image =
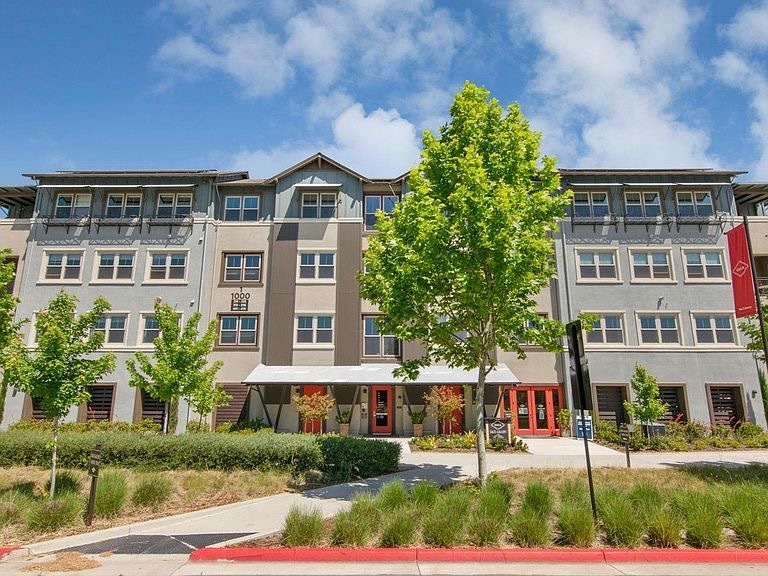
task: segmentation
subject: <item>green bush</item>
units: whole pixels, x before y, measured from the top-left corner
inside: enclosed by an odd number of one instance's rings
[[[643,514],[643,518],[646,526],[646,537],[649,545],[654,547],[667,548],[678,548],[682,543],[682,532],[685,525],[683,519],[668,505],[664,504],[655,509],[646,510]]]
[[[431,481],[419,481],[412,489],[410,493],[411,499],[418,508],[426,508],[431,506],[440,494],[440,487],[435,483]]]
[[[471,514],[467,522],[467,536],[471,545],[482,547],[497,546],[506,526],[506,520],[505,516],[495,515],[487,515],[478,509]]]
[[[763,548],[768,547],[768,496],[765,492],[765,486],[754,484],[743,484],[727,492],[723,500],[727,516],[727,523],[734,533],[740,545],[746,548]]]
[[[398,480],[385,483],[381,488],[376,498],[376,505],[383,511],[392,510],[406,505],[410,499],[409,493],[402,481]]]
[[[379,542],[379,546],[388,548],[405,547],[412,545],[415,540],[418,528],[415,511],[408,507],[401,507],[391,511],[385,516]]]
[[[759,425],[749,422],[743,422],[735,431],[736,437],[742,440],[746,439],[759,437],[764,435],[765,431]]]
[[[716,501],[710,497],[697,491],[685,491],[675,496],[675,502],[684,519],[685,539],[688,544],[695,548],[716,548],[720,546],[723,538],[724,521]]]
[[[265,429],[271,430],[263,420],[259,418],[250,421],[234,422],[224,422],[217,426],[215,431],[218,433],[245,433],[256,432]]]
[[[15,524],[21,521],[23,512],[31,504],[31,496],[19,491],[13,490],[0,495],[0,528],[11,524]]]
[[[463,543],[465,535],[464,524],[470,505],[470,493],[462,487],[457,486],[439,494],[431,509],[426,512],[423,521],[422,535],[426,543],[439,547],[449,548],[456,547]]]
[[[195,420],[187,421],[186,430],[187,433],[207,433],[211,431],[210,426],[207,422],[203,421]]]
[[[550,544],[551,538],[548,520],[545,520],[532,509],[521,508],[513,517],[510,524],[511,537],[514,543],[522,547],[530,547],[537,548],[546,547]]]
[[[148,433],[161,433],[161,425],[156,423],[150,419],[145,419],[135,423],[131,423],[119,421],[91,420],[84,422],[64,422],[59,425],[59,432],[75,432],[79,433],[92,432],[125,432]],[[10,425],[8,429],[18,431],[39,431],[52,432],[53,424],[51,420],[23,420]]]
[[[595,441],[602,443],[619,444],[621,440],[620,437],[617,425],[613,422],[598,420],[595,422],[594,433]]]
[[[49,532],[74,523],[79,520],[82,512],[82,499],[72,492],[65,492],[53,499],[45,499],[34,502],[28,508],[25,520],[27,529],[34,532]]]
[[[323,533],[323,516],[319,509],[315,508],[309,508],[305,509],[294,505],[290,509],[283,523],[283,534],[282,536],[283,544],[288,547],[309,547],[316,546],[322,541]]]
[[[563,545],[584,548],[590,547],[594,541],[596,534],[596,530],[590,504],[580,499],[576,501],[564,501],[561,505],[557,513],[557,525],[559,533],[558,541]]]
[[[332,544],[336,546],[359,547],[363,547],[367,545],[371,537],[372,526],[366,514],[360,513],[360,509],[351,509],[342,511],[335,517],[331,537]]]
[[[94,514],[98,517],[112,518],[118,515],[124,506],[127,496],[127,480],[124,474],[118,470],[106,470],[102,472],[97,480],[96,491],[94,503]]]
[[[613,546],[636,548],[640,544],[643,533],[643,524],[642,520],[632,505],[626,494],[616,489],[607,489],[597,493],[597,502],[599,515],[605,535],[606,541]]]
[[[56,472],[55,495],[66,493],[77,494],[80,492],[80,481],[76,475],[69,471]],[[50,493],[51,485],[50,478],[46,483],[45,488],[46,492]]]
[[[394,472],[398,470],[401,447],[395,443],[379,440],[370,440],[361,438],[329,436],[313,437],[319,446],[322,463],[318,466],[328,481],[335,482],[346,482],[354,479],[378,476]],[[269,435],[270,441],[286,435]],[[257,433],[254,437],[261,436]]]
[[[141,478],[138,482],[131,497],[131,501],[134,506],[157,508],[169,500],[173,492],[173,485],[171,481],[164,476],[157,474],[149,474]]]
[[[532,513],[542,519],[547,519],[552,511],[552,494],[550,488],[542,482],[536,482],[528,483],[523,494],[521,509]]]

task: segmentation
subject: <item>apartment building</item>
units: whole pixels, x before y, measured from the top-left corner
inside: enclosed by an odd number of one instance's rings
[[[390,374],[399,361],[419,356],[420,346],[377,331],[375,306],[360,298],[356,278],[369,237],[376,232],[376,210],[391,211],[408,189],[407,174],[388,179],[370,179],[319,153],[271,177],[256,180],[244,172],[195,171],[137,172],[67,172],[30,175],[38,186],[0,188],[0,204],[15,195],[23,197],[0,225],[4,246],[12,235],[21,270],[14,289],[22,298],[18,316],[30,318],[62,288],[77,295],[84,309],[100,294],[112,302],[113,310],[104,318],[105,348],[117,353],[116,372],[94,387],[90,405],[73,409],[70,419],[137,420],[146,417],[162,419],[163,405],[129,387],[124,361],[137,350],[150,351],[158,330],[151,312],[157,296],[175,307],[183,319],[200,310],[204,321],[217,320],[218,338],[211,359],[225,361],[217,380],[234,398],[213,415],[213,423],[260,418],[279,431],[295,431],[303,427],[290,396],[321,391],[333,394],[340,410],[352,412],[351,432],[362,435],[410,435],[409,407],[420,409],[425,391],[433,384],[450,385],[466,399],[457,427],[473,427],[472,373],[437,365],[423,371],[418,381],[404,385]],[[562,170],[563,187],[574,190],[574,204],[555,239],[558,275],[537,298],[539,313],[566,321],[585,311],[599,313],[600,321],[585,335],[598,417],[622,422],[621,401],[629,397],[628,384],[635,362],[641,362],[660,379],[663,397],[673,408],[667,417],[731,423],[747,419],[764,425],[754,359],[745,349],[733,315],[724,234],[736,220],[735,172],[696,170],[600,171]],[[516,434],[557,434],[556,411],[571,404],[565,357],[530,345],[525,361],[502,349],[486,390],[486,415],[514,415]],[[9,392],[2,424],[40,416],[34,399]],[[192,415],[181,405],[179,431]],[[27,344],[34,346],[34,332],[27,327]],[[436,430],[437,423],[427,419],[425,430]],[[327,430],[337,429],[332,417],[324,425]]]

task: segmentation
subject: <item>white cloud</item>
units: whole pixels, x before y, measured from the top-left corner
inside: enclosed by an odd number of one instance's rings
[[[524,34],[541,49],[531,88],[536,98],[537,107],[532,124],[544,133],[544,150],[558,156],[561,165],[625,167],[715,166],[718,161],[708,154],[709,136],[702,128],[686,124],[674,111],[675,98],[692,69],[699,65],[690,46],[691,31],[701,16],[680,0],[661,3],[649,0],[632,2],[594,0],[537,2],[529,0],[518,0],[510,6],[513,34]]]
[[[355,103],[339,114],[332,123],[334,141],[310,143],[304,142],[284,144],[276,148],[240,151],[233,157],[230,169],[247,169],[254,178],[269,177],[319,151],[367,177],[397,177],[419,162],[420,146],[414,125],[400,116],[396,110],[377,109],[367,115],[361,104]]]
[[[726,26],[726,33],[730,41],[738,47],[746,49],[764,49],[768,48],[768,7],[768,1],[765,0],[759,3],[748,6],[739,11],[731,22]]]

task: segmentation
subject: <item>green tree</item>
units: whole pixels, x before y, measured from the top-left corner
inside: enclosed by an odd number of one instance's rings
[[[762,337],[758,320],[758,315],[747,317],[747,322],[739,322],[739,328],[749,341],[746,348],[753,353],[754,357],[762,364],[766,363]],[[761,397],[766,420],[768,420],[768,381],[762,368],[758,370],[758,375],[761,392]],[[768,322],[768,309],[763,308],[763,316],[764,322]]]
[[[656,378],[648,372],[646,368],[640,364],[636,364],[634,373],[630,382],[631,388],[636,399],[632,402],[624,401],[624,408],[628,414],[641,423],[650,423],[655,421],[666,413],[669,409],[668,405],[660,400],[660,392]]]
[[[130,376],[129,384],[146,392],[152,397],[165,402],[167,406],[164,430],[167,434],[169,428],[167,418],[172,404],[180,397],[185,399],[202,418],[212,412],[215,407],[228,404],[232,397],[215,385],[215,377],[223,362],[218,360],[208,367],[207,360],[217,336],[217,324],[215,320],[210,322],[204,334],[200,335],[198,327],[201,315],[198,311],[192,314],[184,326],[180,325],[179,316],[172,307],[158,299],[154,305],[154,312],[160,336],[154,340],[153,364],[148,356],[141,352],[135,352],[135,361],[129,358],[126,363]]]
[[[539,156],[540,134],[532,131],[516,103],[505,109],[487,91],[468,82],[455,98],[450,111],[451,121],[441,128],[439,138],[425,131],[421,164],[410,172],[410,192],[396,208],[390,219],[378,214],[378,235],[371,237],[365,258],[368,273],[359,276],[362,296],[377,305],[383,314],[379,319],[380,330],[408,341],[420,341],[425,348],[422,357],[404,362],[395,375],[413,381],[421,368],[441,359],[451,366],[478,370],[474,398],[477,434],[478,476],[484,482],[487,475],[484,430],[484,393],[486,377],[496,365],[496,346],[525,357],[522,342],[533,342],[550,350],[559,350],[564,328],[560,322],[537,317],[534,296],[546,287],[555,271],[552,238],[569,200],[569,194],[558,194],[559,178],[553,158]]]
[[[6,355],[6,351],[19,332],[21,322],[14,322],[16,307],[20,301],[5,288],[13,281],[16,271],[15,266],[8,259],[11,250],[5,249],[0,251],[0,368],[2,368]],[[0,422],[3,418],[5,398],[7,393],[8,383],[4,376],[0,388]]]
[[[6,378],[11,386],[35,398],[41,398],[41,406],[45,416],[53,420],[52,462],[50,496],[55,494],[55,482],[59,420],[67,414],[70,408],[87,402],[90,398],[90,386],[114,370],[115,360],[113,353],[93,354],[103,345],[104,333],[95,329],[98,321],[111,307],[108,301],[100,297],[94,301],[92,309],[77,316],[76,311],[78,299],[62,290],[49,304],[47,308],[38,312],[35,324],[37,347],[33,350],[26,349],[20,338],[13,338],[4,365]]]

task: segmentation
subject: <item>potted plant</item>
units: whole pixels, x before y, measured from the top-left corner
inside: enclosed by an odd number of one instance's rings
[[[571,410],[565,408],[561,408],[558,412],[556,416],[557,421],[559,428],[561,436],[565,436],[569,434],[572,420]]]
[[[295,405],[303,424],[303,428],[304,432],[315,433],[315,422],[320,421],[321,428],[319,432],[322,433],[322,422],[326,420],[328,416],[328,411],[334,406],[335,402],[333,398],[325,394],[316,393],[311,395],[294,395],[290,398]]]
[[[421,437],[423,434],[423,423],[427,415],[426,407],[421,409],[423,410],[417,411],[412,411],[410,407],[408,409],[408,413],[413,425],[413,437]]]
[[[428,410],[441,425],[443,434],[452,434],[452,426],[457,422],[454,412],[463,408],[463,399],[461,395],[457,394],[448,386],[439,386],[435,385],[430,387],[429,392],[424,394],[424,399],[427,404]]]
[[[345,437],[349,435],[350,423],[352,414],[350,410],[346,410],[338,413],[335,418],[336,421],[339,426],[339,435]]]

